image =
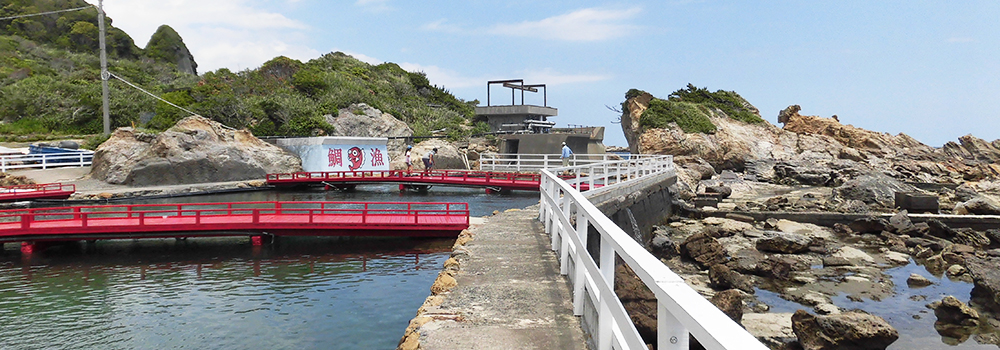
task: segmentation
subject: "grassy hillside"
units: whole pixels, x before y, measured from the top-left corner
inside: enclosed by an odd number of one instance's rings
[[[671,123],[676,123],[685,133],[712,133],[716,131],[716,127],[709,118],[713,113],[719,113],[733,119],[755,124],[764,122],[756,108],[734,91],[719,90],[714,92],[688,84],[686,88],[677,90],[670,94],[667,99],[652,98],[648,107],[643,113],[640,120],[640,126],[647,128],[665,128]],[[626,94],[626,99],[642,95],[643,91],[631,88]]]
[[[373,66],[341,53],[329,53],[306,63],[280,56],[255,69],[236,72],[224,68],[198,76],[180,72],[175,64],[178,45],[184,44],[169,26],[157,31],[161,37],[150,40],[145,49],[137,48],[129,36],[119,29],[110,27],[108,36],[109,68],[111,72],[180,106],[233,127],[250,129],[258,136],[281,135],[305,136],[326,133],[332,128],[321,118],[353,103],[364,102],[391,114],[410,125],[419,136],[444,127],[453,138],[472,133],[470,121],[476,101],[465,102],[429,82],[424,74],[407,72],[391,62]],[[100,73],[97,44],[96,10],[86,10],[0,21],[0,107],[0,138],[39,138],[98,133],[102,130]],[[113,79],[111,83],[110,106],[112,127],[137,126],[157,130],[165,129],[187,114]],[[14,0],[0,5],[0,17],[87,6],[82,0]]]

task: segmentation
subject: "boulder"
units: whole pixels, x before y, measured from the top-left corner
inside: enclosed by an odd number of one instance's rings
[[[691,259],[695,261],[705,269],[713,265],[726,263],[727,257],[727,253],[725,249],[717,240],[706,233],[702,232],[688,237],[681,246],[681,253]]]
[[[705,194],[712,193],[718,194],[719,199],[724,199],[730,197],[732,193],[732,188],[722,185],[715,186],[707,186],[705,189]]]
[[[895,192],[916,192],[916,188],[911,185],[906,184],[885,175],[876,173],[862,176],[849,180],[839,187],[835,188],[835,193],[841,198],[845,200],[859,200],[867,204],[875,204],[887,208],[891,208],[895,206]]]
[[[709,277],[711,286],[718,290],[738,289],[750,294],[754,293],[753,283],[748,277],[730,269],[726,265],[720,264],[710,266],[709,271]]]
[[[906,210],[902,210],[893,215],[889,220],[889,224],[892,231],[897,233],[901,233],[910,230],[914,225],[909,218]]]
[[[867,217],[855,220],[848,225],[851,230],[857,233],[879,233],[886,229],[890,225],[885,220],[877,217]]]
[[[911,273],[911,274],[907,279],[907,285],[911,287],[922,287],[930,285],[934,283],[925,277],[915,273]]]
[[[941,301],[933,303],[929,306],[933,309],[938,322],[966,326],[978,326],[980,317],[977,311],[973,309],[963,302],[952,296],[946,296]]]
[[[786,185],[827,186],[832,184],[835,177],[833,170],[818,163],[803,161],[801,162],[779,162],[774,166],[775,176],[779,183]]]
[[[671,229],[668,227],[658,227],[654,232],[650,244],[650,251],[655,257],[669,259],[680,254],[680,250],[678,245],[670,236]]]
[[[960,204],[968,214],[977,215],[1000,215],[1000,204],[994,199],[984,195],[979,195],[965,202]]]
[[[428,154],[432,149],[437,148],[438,152],[434,157],[435,163],[432,169],[461,169],[459,170],[469,169],[465,156],[459,150],[456,146],[446,141],[439,139],[431,139],[414,145],[412,152],[414,166],[413,170],[424,169],[422,158]],[[401,166],[405,170],[405,164]]]
[[[739,290],[733,289],[729,289],[716,293],[709,301],[738,324],[742,324],[743,310],[743,295]]]
[[[991,257],[993,256],[981,257],[973,256],[965,260],[965,265],[967,272],[973,280],[974,287],[972,295],[986,300],[987,304],[992,304],[996,311],[1000,311],[996,309],[1000,304],[1000,269],[996,268],[1000,265],[1000,257]]]
[[[976,333],[977,328],[980,324],[980,316],[978,312],[970,307],[965,303],[952,296],[947,296],[942,300],[929,304],[928,307],[934,310],[934,313],[937,318],[934,324],[934,328],[940,335],[961,340],[967,339],[971,335]]]
[[[134,186],[167,185],[263,179],[268,173],[302,172],[301,161],[297,156],[256,138],[248,130],[234,130],[201,116],[191,116],[181,120],[172,128],[158,134],[150,134],[138,132],[132,128],[119,128],[95,152],[91,174],[92,178],[110,183]]]
[[[834,252],[832,256],[836,258],[841,258],[850,262],[856,265],[869,264],[873,264],[875,261],[873,257],[866,253],[856,248],[849,246],[844,246]]]
[[[808,350],[859,349],[885,349],[899,338],[898,332],[881,317],[859,312],[851,312],[822,316],[812,315],[803,310],[798,310],[792,316],[792,328],[803,349]]]
[[[756,247],[758,250],[770,252],[794,254],[803,252],[807,250],[812,241],[809,237],[802,235],[792,233],[778,232],[772,231],[763,238],[757,240]]]

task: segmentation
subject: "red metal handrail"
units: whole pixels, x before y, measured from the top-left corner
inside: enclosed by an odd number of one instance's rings
[[[75,185],[71,184],[53,183],[48,183],[44,184],[30,184],[6,186],[0,187],[0,194],[15,193],[29,191],[51,192],[60,191],[68,191],[75,192]]]
[[[0,222],[13,222],[20,221],[22,228],[30,228],[30,222],[64,220],[68,217],[74,220],[81,220],[81,225],[87,227],[89,220],[104,218],[139,218],[140,225],[144,225],[146,217],[194,217],[196,224],[201,224],[201,217],[229,215],[252,215],[252,223],[259,223],[261,214],[280,215],[307,215],[311,224],[316,216],[336,214],[345,215],[360,215],[365,223],[370,216],[383,215],[413,215],[415,224],[420,215],[433,215],[464,216],[468,224],[469,209],[467,203],[443,202],[374,202],[323,202],[319,201],[301,202],[287,202],[270,201],[266,202],[235,202],[213,203],[110,205],[0,210]],[[286,205],[317,205],[320,207],[286,207]],[[445,209],[424,209],[419,207],[444,206]],[[343,206],[360,206],[360,208],[345,207]],[[335,205],[339,207],[329,207]]]

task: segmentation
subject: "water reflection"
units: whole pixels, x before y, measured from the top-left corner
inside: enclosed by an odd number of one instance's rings
[[[24,259],[14,250],[4,251],[0,265],[0,348],[202,348],[208,345],[212,348],[393,348],[450,251],[451,240],[299,238],[282,240],[274,246],[251,247],[246,239],[227,238],[194,240],[100,241],[93,245],[67,244]]]

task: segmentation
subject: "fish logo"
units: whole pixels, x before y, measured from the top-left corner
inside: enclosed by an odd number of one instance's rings
[[[353,147],[349,149],[347,157],[350,163],[349,168],[352,172],[362,167],[364,158],[362,149],[358,147]]]

